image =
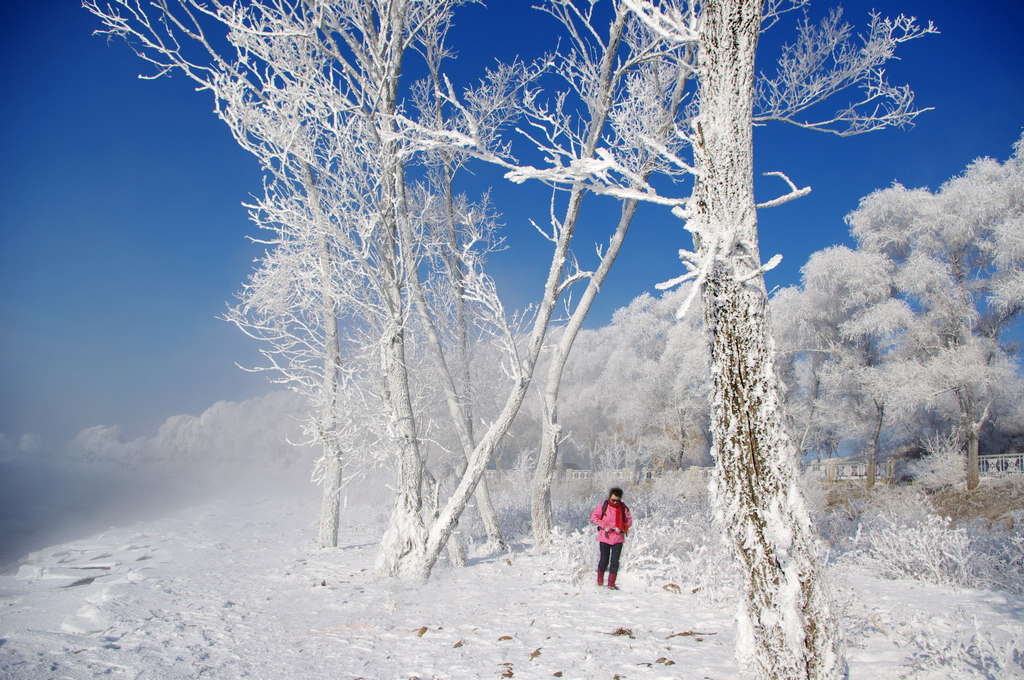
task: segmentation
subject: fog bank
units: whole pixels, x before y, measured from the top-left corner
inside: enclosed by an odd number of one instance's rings
[[[96,426],[81,431],[63,452],[52,452],[29,446],[7,448],[0,460],[0,570],[11,570],[25,554],[58,543],[159,516],[179,507],[213,497],[247,494],[318,494],[317,487],[309,481],[318,450],[304,443],[302,427],[308,401],[299,394],[281,391],[243,402],[218,402],[198,416],[178,415],[167,419],[154,435],[127,440],[118,426]]]

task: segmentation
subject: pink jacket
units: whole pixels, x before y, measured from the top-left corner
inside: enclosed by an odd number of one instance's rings
[[[624,514],[623,523],[627,533],[631,525],[631,516],[627,506],[621,502],[617,508],[609,502],[602,518],[601,514],[604,507],[604,501],[596,507],[591,516],[591,522],[599,527],[598,537],[600,542],[613,545],[625,542],[625,534],[617,530],[619,512]]]

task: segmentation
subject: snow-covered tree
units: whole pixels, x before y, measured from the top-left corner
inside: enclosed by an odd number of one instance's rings
[[[817,340],[814,327],[808,320],[816,318],[820,311],[813,306],[814,299],[797,285],[781,289],[773,295],[771,305],[772,331],[779,348],[777,368],[783,387],[788,430],[796,446],[796,454],[799,460],[813,451],[819,460],[822,456],[831,457],[836,451],[841,440],[842,419],[838,405],[831,402],[835,395],[825,385],[826,365],[830,357],[826,352],[815,350]]]
[[[501,327],[504,321],[497,296],[488,287],[490,282],[478,275],[490,251],[501,246],[496,230],[497,217],[486,196],[476,205],[454,192],[455,176],[464,168],[469,156],[451,145],[429,145],[423,154],[424,178],[410,193],[424,259],[430,263],[428,277],[421,278],[418,270],[410,272],[411,289],[419,321],[435,371],[433,382],[441,387],[458,447],[467,463],[479,440],[474,431],[473,381],[470,371],[470,342],[475,329],[494,338],[496,321],[502,344],[514,343]],[[425,27],[423,40],[418,45],[429,71],[429,77],[414,84],[412,94],[420,125],[443,126],[451,115],[442,96],[442,64],[452,53],[446,42],[450,23],[447,14],[440,14]],[[502,84],[511,73],[507,70],[475,93],[478,102],[484,100],[488,119],[481,129],[483,135],[495,132],[505,118],[514,116],[510,89]],[[477,506],[493,549],[500,550],[506,548],[485,480],[480,480],[475,491]],[[501,385],[499,372],[485,371],[485,379]],[[460,461],[455,469],[464,470],[466,464]]]
[[[784,353],[799,354],[805,390],[795,393],[807,402],[796,409],[806,415],[802,431],[797,433],[800,455],[805,451],[807,439],[823,432],[831,432],[866,443],[868,468],[867,487],[874,485],[876,457],[883,428],[900,421],[913,401],[906,398],[900,373],[905,373],[907,353],[899,351],[903,333],[911,324],[913,313],[907,304],[896,297],[893,266],[887,258],[878,254],[856,251],[844,246],[835,246],[813,254],[802,270],[801,286],[780,291],[771,303],[779,338]]]
[[[853,134],[892,124],[907,124],[916,114],[909,89],[889,86],[881,69],[899,43],[925,33],[912,19],[885,20],[873,15],[869,33],[857,42],[836,11],[819,24],[803,21],[793,44],[784,47],[776,76],[755,79],[754,57],[762,27],[779,19],[782,3],[759,0],[705,0],[699,6],[629,0],[648,25],[681,42],[696,41],[700,110],[690,129],[682,130],[693,152],[694,191],[685,206],[674,209],[693,236],[694,252],[682,254],[690,272],[679,280],[695,279],[703,291],[704,323],[712,339],[712,452],[716,462],[714,505],[742,566],[744,593],[740,614],[740,655],[761,677],[834,678],[843,674],[842,638],[827,586],[820,573],[809,517],[797,482],[794,449],[786,433],[780,391],[775,372],[775,351],[769,328],[763,272],[774,263],[762,264],[758,247],[757,208],[776,205],[804,194],[791,183],[789,195],[759,204],[754,200],[752,127],[757,122],[777,120],[840,134]],[[827,99],[854,86],[864,89],[863,99],[819,120],[810,117]]]
[[[1016,142],[1014,153],[1004,164],[989,158],[977,159],[959,176],[947,181],[936,193],[925,189],[909,190],[898,184],[867,196],[847,218],[859,249],[887,257],[893,262],[896,286],[916,312],[911,334],[920,367],[913,379],[928,390],[933,408],[950,414],[965,440],[968,456],[968,488],[978,485],[978,456],[980,431],[996,413],[1015,402],[1021,387],[1007,346],[1006,333],[1024,310],[1024,251],[1020,246],[1024,224],[1024,140]]]
[[[814,678],[839,677],[843,665],[842,641],[827,585],[820,573],[809,516],[798,485],[792,445],[785,432],[780,393],[775,374],[775,352],[768,325],[767,300],[757,242],[757,207],[753,193],[753,153],[754,59],[762,21],[763,1],[711,0],[704,3],[698,24],[701,112],[695,124],[694,163],[697,182],[685,216],[696,247],[694,258],[704,289],[704,321],[711,334],[713,398],[712,428],[716,511],[743,566],[745,603],[740,612],[740,654],[763,677]]]
[[[443,220],[430,229],[428,201],[414,201],[415,175],[432,163],[447,211],[450,174],[457,166],[458,145],[471,144],[474,153],[512,168],[507,151],[493,135],[494,125],[522,105],[531,110],[535,121],[545,120],[544,107],[536,108],[529,92],[520,106],[510,94],[535,75],[519,64],[490,71],[479,86],[457,95],[438,69],[443,59],[446,21],[459,0],[415,0],[356,3],[258,2],[158,2],[147,5],[135,0],[121,0],[101,8],[92,1],[86,5],[105,20],[107,33],[126,37],[138,54],[157,66],[157,75],[181,70],[215,95],[217,109],[245,148],[261,149],[268,137],[274,137],[274,157],[260,161],[288,179],[278,185],[294,193],[280,202],[301,200],[302,222],[313,223],[318,208],[334,230],[333,238],[345,248],[338,262],[351,268],[339,307],[361,321],[339,329],[361,349],[344,355],[364,358],[376,347],[378,387],[388,415],[387,429],[397,467],[396,502],[377,565],[382,572],[425,578],[479,484],[488,461],[509,428],[525,396],[557,298],[581,273],[568,263],[576,218],[554,219],[547,234],[553,245],[551,265],[525,341],[514,332],[490,279],[479,269],[479,241],[431,238],[447,230]],[[442,328],[452,308],[457,319],[462,300],[482,310],[483,325],[507,354],[496,370],[509,387],[500,410],[483,433],[472,432],[473,413],[466,409],[465,376],[457,356],[465,342],[447,343],[451,335]],[[420,394],[443,394],[465,458],[465,469],[451,495],[423,515],[424,441],[430,423],[420,422]],[[424,57],[431,78],[418,98],[403,78],[403,64],[414,48]],[[353,177],[331,159],[345,130],[355,130],[359,140],[353,153],[361,173]],[[444,261],[455,307],[437,306],[441,299],[428,288],[437,281],[430,268]],[[434,365],[434,383],[418,391],[412,369],[426,365],[424,358]],[[597,144],[603,125],[596,125],[584,141],[587,160],[599,155]],[[574,145],[576,129],[562,130],[556,122],[552,130]],[[578,199],[572,199],[566,215],[579,210]],[[586,84],[587,73],[573,76]],[[433,99],[434,107],[415,106]]]
[[[226,121],[240,144],[255,154],[271,178],[266,199],[253,214],[290,233],[270,244],[275,248],[264,263],[268,276],[307,277],[301,285],[292,280],[284,290],[302,289],[311,295],[273,307],[248,306],[235,318],[272,346],[268,353],[280,360],[273,368],[309,369],[308,356],[296,363],[295,340],[321,354],[323,369],[319,431],[338,427],[335,370],[341,368],[337,346],[339,309],[348,317],[346,356],[376,365],[376,384],[389,417],[386,432],[396,451],[399,490],[390,530],[385,537],[380,568],[393,572],[408,555],[422,576],[427,534],[420,514],[423,464],[406,353],[408,320],[422,294],[417,285],[423,245],[408,198],[405,172],[411,154],[400,121],[402,61],[410,44],[428,41],[447,20],[457,0],[356,4],[182,2],[178,5],[124,1],[109,4],[85,3],[105,23],[105,33],[125,37],[134,50],[157,68],[156,76],[178,70],[214,93],[217,113]],[[474,269],[465,293],[493,312],[502,312],[488,277]],[[480,249],[478,238],[459,245],[464,260]],[[325,490],[325,518],[328,498],[337,496]],[[324,446],[338,438],[329,434]],[[268,314],[278,316],[268,325]]]
[[[611,324],[583,333],[567,365],[562,400],[566,436],[577,448],[586,449],[605,467],[679,469],[686,461],[702,461],[707,436],[709,373],[706,341],[696,318],[688,318],[680,322],[673,317],[687,291],[682,289],[667,292],[659,299],[645,293],[615,312]]]
[[[343,483],[343,443],[354,443],[355,433],[367,430],[365,421],[357,424],[355,418],[343,423],[339,418],[339,399],[343,400],[353,378],[353,369],[343,367],[339,334],[339,299],[343,296],[336,283],[347,279],[334,270],[341,264],[330,224],[318,203],[288,200],[294,196],[290,187],[280,192],[271,184],[259,208],[253,207],[253,220],[273,232],[273,239],[259,266],[239,295],[239,303],[229,309],[226,318],[263,345],[260,351],[269,360],[266,366],[255,370],[271,370],[276,374],[270,379],[311,397],[314,405],[308,425],[310,439],[323,447],[318,471],[323,490],[318,542],[321,547],[337,546],[340,519],[339,499]],[[307,173],[304,181],[312,187],[312,175]]]
[[[323,103],[309,83],[325,76],[322,57],[297,35],[283,35],[271,29],[286,21],[299,22],[299,14],[277,14],[274,7],[192,3],[144,5],[126,0],[118,3],[83,3],[104,22],[103,33],[124,37],[137,54],[156,68],[152,77],[178,72],[214,94],[217,112],[240,144],[257,158],[267,175],[264,199],[250,209],[255,222],[271,231],[266,255],[227,318],[264,344],[263,352],[277,381],[312,397],[308,432],[324,451],[320,462],[324,492],[319,542],[324,546],[336,545],[338,526],[338,496],[342,482],[342,443],[355,429],[338,420],[338,399],[351,372],[342,365],[338,317],[343,293],[338,284],[349,279],[343,243],[323,198],[329,193],[325,160],[340,149],[364,149],[361,131],[346,121],[329,136],[324,130],[339,117],[300,116],[300,112],[314,110]],[[353,173],[351,161],[344,170]]]

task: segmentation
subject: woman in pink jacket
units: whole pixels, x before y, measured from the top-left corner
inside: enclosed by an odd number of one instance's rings
[[[631,516],[628,508],[621,500],[623,493],[619,487],[611,488],[608,499],[596,508],[591,515],[591,521],[599,527],[599,540],[600,556],[598,565],[597,584],[603,587],[605,571],[609,571],[608,584],[609,589],[617,589],[615,585],[621,552],[625,538],[631,526]]]

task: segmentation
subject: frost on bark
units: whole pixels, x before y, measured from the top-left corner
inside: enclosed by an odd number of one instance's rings
[[[340,455],[336,452],[330,451],[325,445],[321,509],[318,534],[318,547],[323,548],[337,547],[340,525],[340,494],[342,486],[342,464]]]
[[[323,213],[319,195],[308,163],[302,163],[302,180],[319,240],[318,264],[320,269],[322,297],[321,308],[324,329],[323,354],[323,377],[317,399],[321,408],[316,435],[323,448],[322,498],[318,537],[318,543],[321,548],[337,547],[340,522],[340,494],[343,483],[343,472],[340,446],[336,434],[338,428],[337,397],[341,363],[336,293],[333,283],[333,256],[329,236],[329,222]]]
[[[694,147],[696,180],[688,227],[694,234],[698,257],[709,263],[703,294],[705,326],[711,334],[713,402],[712,415],[712,454],[715,459],[714,496],[716,515],[722,523],[741,566],[743,590],[739,619],[739,657],[762,678],[837,678],[843,674],[841,633],[819,565],[809,518],[797,481],[794,447],[785,433],[780,392],[775,373],[775,350],[769,331],[766,294],[757,243],[757,210],[753,193],[752,123],[754,64],[764,0],[709,0],[704,3],[700,32],[701,108]]]
[[[376,566],[379,573],[421,580],[419,565],[423,562],[426,528],[421,514],[422,498],[423,464],[419,448],[405,362],[405,342],[403,329],[395,322],[389,340],[381,349],[382,364],[385,380],[385,389],[391,409],[391,432],[399,450],[396,498],[388,526],[382,538]]]
[[[793,446],[784,433],[779,389],[774,375],[774,348],[767,331],[767,299],[763,286],[741,283],[722,270],[710,276],[705,289],[705,320],[713,329],[712,342],[713,418],[712,427],[716,510],[741,565],[744,588],[739,621],[741,658],[763,678],[840,678],[842,657],[840,629],[816,557],[816,548],[809,517],[797,483]]]

